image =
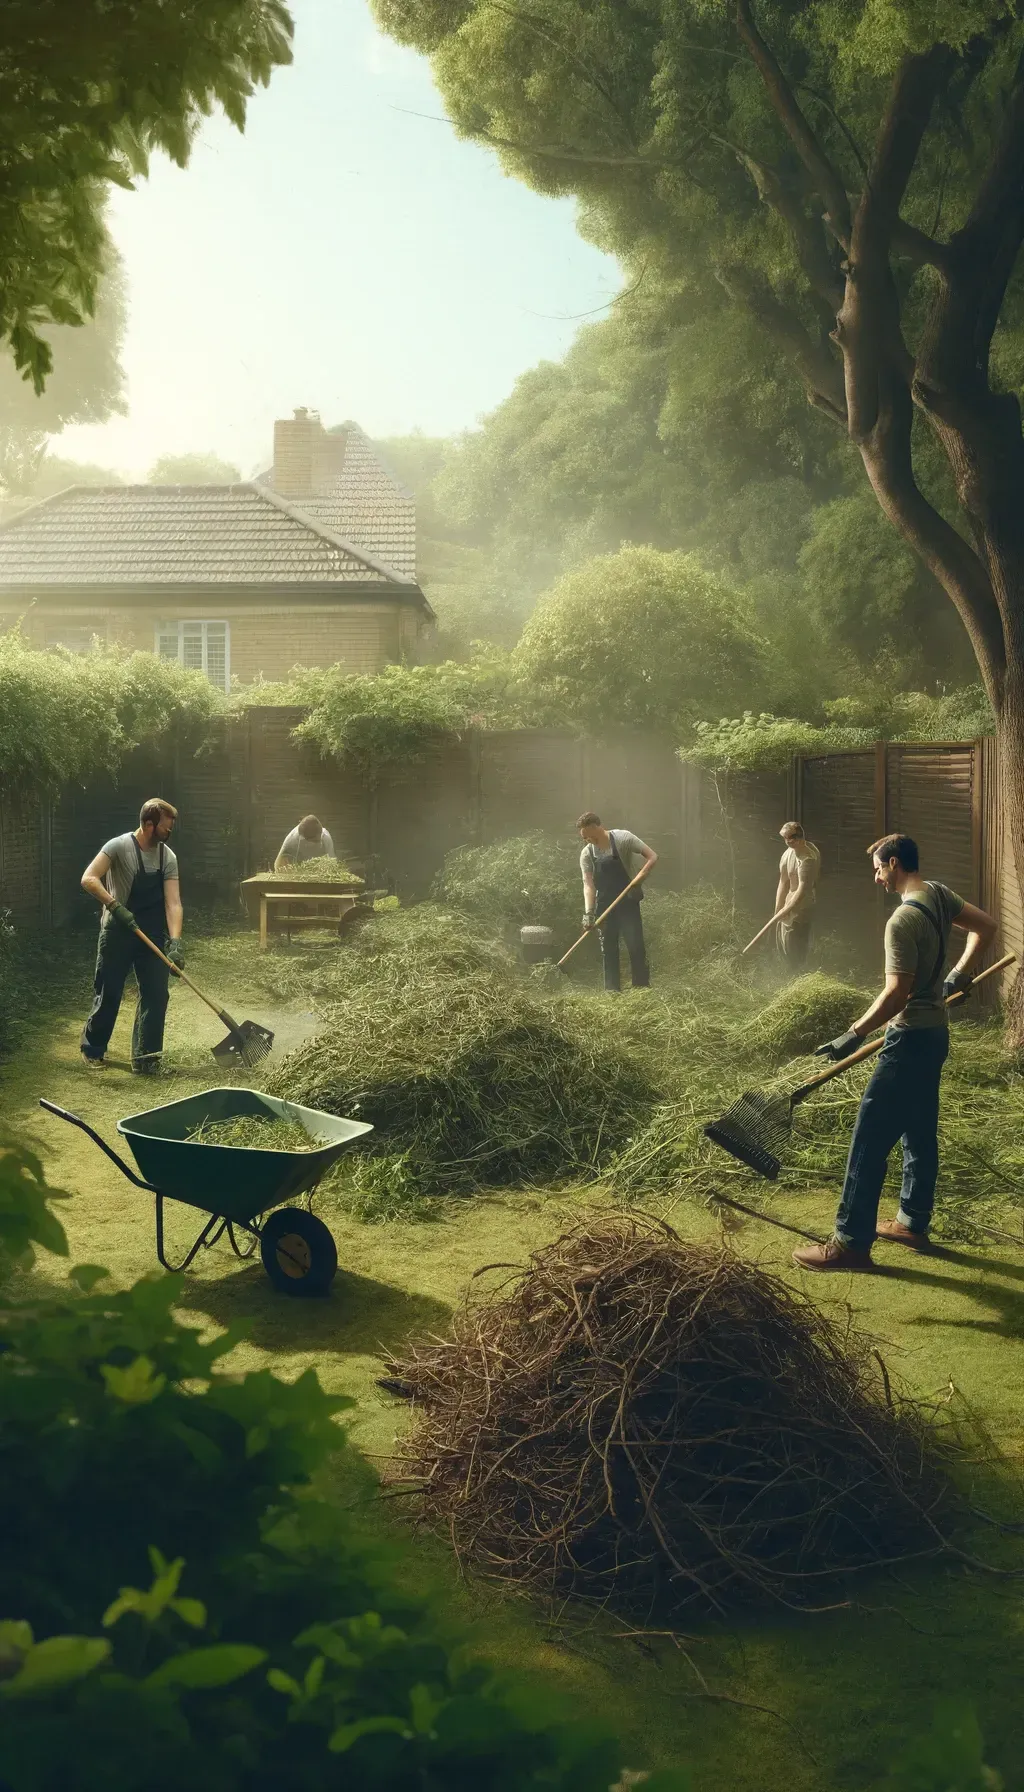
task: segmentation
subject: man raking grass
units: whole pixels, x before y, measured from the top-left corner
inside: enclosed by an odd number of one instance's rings
[[[939,1081],[950,1046],[945,998],[969,993],[974,973],[998,929],[995,919],[942,884],[921,878],[917,844],[906,834],[891,834],[871,846],[875,882],[900,901],[885,928],[885,988],[844,1034],[817,1048],[817,1054],[836,1063],[858,1050],[872,1030],[888,1022],[884,1044],[858,1111],[832,1240],[796,1249],[793,1261],[812,1271],[871,1269],[875,1237],[919,1250],[927,1248],[938,1170]],[[897,1218],[878,1222],[878,1208],[890,1153],[897,1140],[903,1141],[903,1176]],[[967,931],[967,945],[953,969],[943,978],[949,939],[953,928]]]
[[[577,819],[577,831],[584,842],[580,857],[585,902],[584,927],[585,931],[599,925],[606,992],[620,992],[620,941],[625,943],[629,955],[632,987],[649,987],[650,979],[640,906],[642,898],[641,884],[657,862],[658,854],[628,829],[606,829],[595,811],[587,811]]]
[[[101,1067],[116,1021],[127,975],[133,970],[139,991],[131,1045],[132,1070],[139,1074],[155,1074],[162,1051],[168,995],[168,966],[137,937],[136,927],[161,948],[174,967],[183,969],[184,955],[181,939],[183,920],[177,858],[168,845],[178,811],[166,800],[154,797],[143,804],[137,830],[110,839],[87,867],[80,880],[84,890],[102,905],[94,985],[94,1001],[81,1038],[81,1053],[88,1067]]]

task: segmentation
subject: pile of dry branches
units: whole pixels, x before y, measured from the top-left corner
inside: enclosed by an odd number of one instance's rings
[[[414,1426],[399,1471],[422,1488],[427,1520],[445,1527],[466,1564],[556,1598],[575,1594],[650,1613],[715,1610],[761,1595],[803,1608],[836,1601],[838,1575],[929,1554],[943,1548],[942,1517],[951,1497],[925,1422],[915,1407],[894,1400],[881,1360],[835,1327],[811,1302],[730,1250],[684,1243],[669,1227],[643,1217],[618,1215],[569,1232],[536,1254],[510,1285],[458,1313],[451,1338],[411,1346],[390,1368],[415,1394]]]

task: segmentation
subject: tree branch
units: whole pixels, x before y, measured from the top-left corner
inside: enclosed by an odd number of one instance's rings
[[[923,54],[906,56],[894,77],[872,157],[867,184],[860,197],[853,221],[845,297],[837,319],[836,336],[844,355],[850,437],[860,445],[874,430],[880,414],[882,373],[896,370],[909,386],[914,368],[902,335],[898,297],[889,261],[900,210],[931,113],[935,95],[950,66],[951,53],[940,45]]]
[[[1006,670],[1005,644],[1002,624],[991,581],[982,561],[967,542],[928,501],[917,484],[912,462],[911,437],[914,406],[906,381],[890,374],[883,377],[882,402],[873,432],[858,444],[868,476],[881,508],[932,573],[956,607],[970,639],[995,715],[1000,713]]]
[[[774,54],[754,22],[749,0],[735,0],[736,31],[760,73],[766,91],[778,118],[794,146],[826,208],[826,220],[832,232],[845,249],[849,246],[851,219],[846,185],[811,129]]]
[[[732,299],[747,309],[797,371],[810,403],[845,429],[846,419],[842,369],[825,342],[816,342],[797,317],[776,296],[767,280],[747,265],[715,268],[715,277]]]
[[[819,220],[809,217],[799,196],[784,182],[776,170],[761,163],[742,149],[734,148],[734,152],[750,174],[762,201],[775,210],[789,228],[800,265],[813,291],[825,302],[833,317],[842,302],[844,289],[842,277],[829,253],[828,244]]]

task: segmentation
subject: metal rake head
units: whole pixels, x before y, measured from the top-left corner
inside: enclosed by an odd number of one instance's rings
[[[275,1033],[250,1020],[246,1020],[232,1028],[224,1039],[211,1049],[218,1062],[234,1065],[240,1062],[252,1070],[271,1051]]]
[[[747,1091],[717,1120],[703,1127],[705,1136],[762,1176],[775,1181],[782,1167],[779,1152],[784,1150],[791,1131],[792,1103],[788,1096],[766,1094],[760,1091]]]

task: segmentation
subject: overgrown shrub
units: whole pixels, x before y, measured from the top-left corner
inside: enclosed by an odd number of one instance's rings
[[[102,772],[115,772],[131,749],[154,738],[200,745],[222,702],[205,676],[145,652],[129,653],[116,647],[83,655],[32,650],[18,634],[0,635],[0,785],[7,794],[41,790],[54,791]]]
[[[432,892],[438,901],[452,904],[495,928],[517,929],[526,923],[553,927],[559,937],[578,934],[582,907],[578,841],[535,831],[480,847],[462,846],[447,855]]]
[[[266,1371],[233,1377],[220,1364],[232,1338],[206,1343],[172,1317],[181,1279],[149,1277],[122,1295],[102,1292],[103,1271],[79,1268],[63,1292],[8,1279],[36,1243],[67,1253],[39,1161],[23,1143],[6,1138],[0,1152],[0,1418],[0,1782],[11,1792],[182,1792],[327,1792],[341,1785],[358,1792],[606,1792],[622,1768],[621,1751],[590,1717],[569,1721],[545,1697],[463,1652],[429,1605],[411,1592],[406,1547],[372,1541],[349,1510],[310,1496],[309,1483],[327,1466],[366,1487],[335,1416],[352,1402],[325,1394],[311,1371],[289,1385]],[[681,1777],[663,1772],[647,1782],[658,1792],[683,1792]]]

